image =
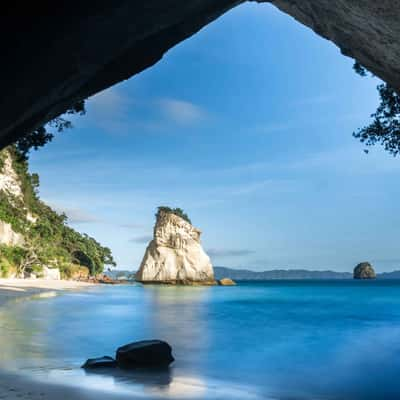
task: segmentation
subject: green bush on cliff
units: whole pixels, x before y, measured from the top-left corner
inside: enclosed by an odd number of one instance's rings
[[[180,208],[173,208],[166,206],[161,206],[157,208],[156,218],[158,218],[160,213],[162,212],[171,213],[180,217],[186,221],[191,224],[191,221],[187,214]]]

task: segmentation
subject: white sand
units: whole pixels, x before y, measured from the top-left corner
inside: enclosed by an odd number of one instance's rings
[[[88,400],[115,400],[133,398],[133,395],[116,395],[99,390],[80,389],[79,387],[40,382],[24,375],[14,374],[0,370],[0,400]],[[58,281],[38,279],[32,280],[8,279],[0,279],[0,306],[4,307],[7,301],[28,298],[34,295],[58,292],[68,290],[77,290],[95,286],[93,284],[84,282],[66,281],[62,280]]]
[[[94,285],[91,283],[74,281],[58,280],[32,279],[0,279],[0,306],[9,300],[32,296],[36,294],[56,292],[68,290],[72,290],[83,289]]]

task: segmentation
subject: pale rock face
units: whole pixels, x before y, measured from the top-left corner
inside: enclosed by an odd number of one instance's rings
[[[0,220],[0,244],[6,245],[9,246],[22,246],[24,243],[24,239],[22,235],[18,233],[14,232],[10,224]]]
[[[47,280],[60,280],[61,278],[60,270],[57,268],[50,268],[46,266],[43,266],[43,278]]]
[[[38,217],[29,212],[28,212],[26,216],[26,219],[33,224],[37,222],[38,218]]]
[[[0,191],[4,191],[18,198],[22,198],[23,194],[22,195],[21,185],[17,175],[13,168],[12,164],[12,160],[10,155],[6,150],[5,155],[4,165],[0,172]]]
[[[202,248],[200,241],[201,231],[194,227],[182,218],[171,213],[161,212],[158,217],[154,228],[154,236],[147,248],[139,270],[136,276],[137,280],[143,282],[178,283],[199,283],[212,284],[215,282],[213,268],[209,258]]]

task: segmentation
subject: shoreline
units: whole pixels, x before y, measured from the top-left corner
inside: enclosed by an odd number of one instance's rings
[[[51,383],[43,381],[23,372],[17,371],[8,371],[2,366],[0,366],[0,399],[15,400],[56,400],[61,399],[70,400],[93,400],[100,399],[121,400],[129,398],[141,398],[130,394],[116,394],[98,389],[89,389],[62,383]],[[44,295],[61,294],[65,292],[77,291],[98,286],[97,284],[88,282],[59,280],[29,279],[0,279],[0,307],[7,307],[8,302],[19,301],[30,301],[31,298],[37,295]]]
[[[33,279],[18,279],[14,278],[10,279],[6,278],[0,278],[0,307],[9,302],[7,301],[28,299],[33,296],[52,292],[59,293],[84,289],[97,286],[97,285],[93,283],[77,281],[57,280]]]

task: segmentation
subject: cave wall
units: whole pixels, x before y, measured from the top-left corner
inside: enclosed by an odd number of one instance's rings
[[[284,12],[290,15],[303,24],[311,28],[319,35],[335,43],[344,55],[354,58],[376,75],[400,91],[400,0],[394,0],[275,0],[271,1],[257,0],[259,3],[270,2]]]
[[[35,4],[35,13],[19,12],[17,8],[0,16],[0,48],[2,52],[0,106],[0,148],[48,121],[64,111],[74,103],[142,71],[161,59],[165,52],[244,0],[141,0],[96,0],[57,2],[47,0]],[[394,87],[400,90],[400,0],[288,0],[252,0],[260,3],[270,2],[312,29],[318,34],[336,43],[344,54],[351,56]]]

